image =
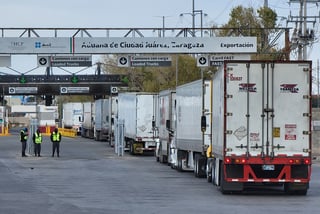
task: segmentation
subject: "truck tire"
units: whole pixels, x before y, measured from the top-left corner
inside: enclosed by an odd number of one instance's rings
[[[160,143],[158,155],[159,157],[159,161],[160,163],[164,163],[162,151],[162,144]]]
[[[182,165],[182,159],[186,158],[185,157],[184,151],[178,150],[177,153],[177,170],[181,172],[183,171],[183,165],[182,167],[183,163]]]
[[[212,160],[207,159],[206,168],[206,174],[207,182],[213,182],[212,177]]]
[[[198,171],[199,165],[198,167],[199,163],[199,160],[198,162],[199,158],[199,155],[197,154],[195,154],[194,159],[194,175],[195,177],[199,177],[199,169]]]
[[[198,168],[197,166],[198,172],[198,177],[203,178],[207,177],[206,176],[206,157],[205,157],[201,155],[200,155],[198,159]]]
[[[134,146],[134,142],[130,141],[129,142],[130,150],[130,154],[133,155],[135,155]]]

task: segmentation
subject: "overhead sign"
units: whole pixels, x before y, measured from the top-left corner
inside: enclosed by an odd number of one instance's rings
[[[38,91],[38,87],[9,87],[8,90],[9,94],[36,94]]]
[[[71,93],[72,94],[76,94],[89,93],[90,87],[60,87],[60,93],[63,94]]]
[[[171,53],[186,53],[190,54],[195,53],[199,54],[204,53],[257,53],[257,37],[172,37],[122,37],[117,37],[113,38],[107,37],[100,37],[96,38],[90,37],[75,37],[71,38],[67,37],[56,38],[46,37],[21,37],[17,38],[5,37],[0,37],[0,54],[122,54],[128,54],[133,53],[138,54]]]
[[[58,38],[36,37],[21,37],[17,38],[13,37],[7,37],[3,38],[0,38],[0,54],[44,54],[67,53],[72,53],[72,51],[70,45],[70,38]]]
[[[161,56],[149,55],[151,56],[144,55],[141,55],[137,56],[119,56],[117,62],[118,60],[118,66],[121,67],[164,67],[168,66],[170,67],[172,63],[172,59],[171,56]]]
[[[51,56],[50,61],[51,67],[88,67],[92,66],[92,56],[90,55],[66,55],[62,56]]]
[[[11,65],[11,56],[9,55],[0,55],[0,67],[10,67]]]
[[[172,60],[170,56],[131,56],[130,59],[130,66],[133,67],[146,67],[144,66],[152,67],[171,66],[171,64]]]
[[[55,67],[88,67],[92,66],[92,56],[90,55],[57,55],[55,56],[38,56],[37,58],[38,66]]]
[[[250,60],[250,55],[248,54],[214,54],[212,55],[201,55],[197,57],[197,66],[200,67],[217,66],[222,66],[225,60]]]
[[[213,54],[215,55],[210,55],[210,66],[219,66],[223,65],[224,61],[227,60],[250,60],[250,55],[248,54]]]

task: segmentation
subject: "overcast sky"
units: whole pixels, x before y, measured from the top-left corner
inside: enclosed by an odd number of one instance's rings
[[[162,17],[165,16],[165,27],[192,27],[192,19],[191,15],[192,9],[192,0],[51,0],[0,0],[0,28],[12,28],[16,27],[29,28],[60,28],[67,27],[78,28],[82,27],[86,28],[95,27],[111,28],[113,27],[124,28],[137,27],[135,28],[148,27],[162,27],[163,23]],[[233,7],[240,5],[257,8],[263,6],[265,0],[194,0],[195,6],[195,10],[202,10],[204,14],[203,27],[209,27],[213,24],[220,26],[228,21],[230,12]],[[299,15],[297,11],[299,7],[297,3],[289,5],[287,0],[268,0],[269,7],[275,10],[279,16],[288,17],[291,11],[292,15]],[[21,56],[17,56],[12,61],[12,68],[19,70],[26,67],[23,63],[26,61],[30,64],[30,60],[21,60]],[[319,8],[314,4],[308,4],[308,15],[319,16]],[[310,59],[315,60],[320,55],[310,50]],[[200,18],[197,14],[195,26],[200,28]],[[318,23],[319,25],[319,19],[315,27],[317,35],[319,36]],[[286,27],[286,21],[282,21],[282,26]],[[31,66],[36,66],[36,61],[35,63]],[[181,13],[186,15],[180,16]]]
[[[183,26],[190,27],[191,23],[191,16],[186,15],[182,17],[178,16],[182,13],[192,13],[192,0],[56,0],[52,1],[46,0],[0,0],[1,5],[0,22],[2,27],[158,27],[162,27],[162,16],[166,17],[165,21],[167,27],[179,27]],[[239,5],[250,6],[257,8],[264,4],[264,0],[194,0],[195,10],[201,10],[206,14],[205,21],[209,24],[212,22],[219,25],[226,23],[232,8]],[[288,0],[269,0],[269,6],[285,16],[289,15],[289,8],[298,8],[298,3],[289,7]]]

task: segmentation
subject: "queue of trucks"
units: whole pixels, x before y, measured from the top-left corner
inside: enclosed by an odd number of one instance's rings
[[[199,80],[156,93],[132,92],[119,92],[116,96],[83,105],[82,136],[101,140],[112,141],[114,123],[118,120],[124,120],[124,135],[126,147],[131,154],[142,154],[146,152],[154,152],[157,161],[164,163],[179,171],[192,171],[196,177],[204,177],[223,193],[241,192],[253,185],[271,185],[282,186],[284,191],[289,194],[307,195],[311,173],[312,150],[311,145],[311,100],[312,70],[310,61],[225,61],[223,66],[215,73],[212,79],[204,80]],[[117,100],[112,108],[117,110],[112,114],[110,108],[112,99]],[[85,109],[85,105],[91,106],[91,112]],[[102,108],[106,108],[106,114]]]

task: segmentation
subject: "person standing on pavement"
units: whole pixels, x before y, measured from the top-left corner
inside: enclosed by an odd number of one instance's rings
[[[42,135],[39,129],[36,129],[38,130],[34,133],[33,138],[34,146],[35,146],[34,150],[35,156],[41,157],[41,147],[42,139]]]
[[[29,129],[25,128],[21,130],[20,133],[20,141],[22,145],[22,157],[26,157],[26,156],[25,152],[28,138],[28,130]]]
[[[50,138],[52,142],[52,156],[53,158],[56,150],[57,152],[57,157],[59,157],[60,147],[61,138],[61,134],[59,132],[57,128],[55,128],[53,132],[51,134]]]

